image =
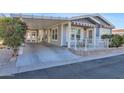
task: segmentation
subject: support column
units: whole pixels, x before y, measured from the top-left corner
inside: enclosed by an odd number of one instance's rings
[[[68,48],[72,47],[71,46],[71,22],[68,22]]]
[[[39,43],[39,30],[36,31],[37,35],[37,43]]]
[[[94,28],[93,33],[93,39],[94,49],[96,46],[96,28]]]
[[[61,24],[61,46],[63,46],[63,24]]]
[[[85,39],[85,49],[83,50],[87,51],[87,50],[88,44],[87,46],[88,42],[87,37]]]
[[[77,49],[77,42],[76,33],[77,29],[75,30],[74,41],[74,45],[75,47],[73,48]]]
[[[48,43],[50,43],[50,29],[48,29],[47,37],[48,39]]]
[[[31,44],[33,41],[32,30],[30,33],[31,40]]]

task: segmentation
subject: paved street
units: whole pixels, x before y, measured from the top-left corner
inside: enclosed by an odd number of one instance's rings
[[[0,77],[3,78],[9,78],[26,79],[76,79],[74,78],[79,79],[116,79],[123,78],[124,80],[124,55],[120,55],[120,56],[105,58],[97,60],[89,61],[80,63],[76,63],[68,65],[61,66],[49,68],[48,69],[44,69],[40,70],[27,72],[19,74],[14,75],[9,77]]]

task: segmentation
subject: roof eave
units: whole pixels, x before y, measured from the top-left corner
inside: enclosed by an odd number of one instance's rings
[[[100,22],[93,18],[89,16],[80,16],[78,17],[73,17],[69,19],[72,21],[78,19],[86,18],[90,18],[92,20],[96,23],[100,24]]]
[[[109,21],[101,15],[99,14],[95,14],[91,16],[97,16],[104,20],[106,22],[114,28],[116,27]]]

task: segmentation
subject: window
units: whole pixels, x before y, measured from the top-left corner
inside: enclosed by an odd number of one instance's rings
[[[74,40],[75,35],[73,34],[71,34],[71,40]]]
[[[54,40],[54,30],[52,30],[52,40]]]
[[[74,27],[71,31],[71,40],[74,40],[75,38],[75,31]]]
[[[80,29],[77,29],[76,35],[76,39],[79,40],[80,40],[80,37],[81,33]]]
[[[71,33],[71,40],[74,40],[76,36],[76,40],[80,40],[81,30],[80,29],[72,28]]]
[[[52,40],[57,40],[58,36],[57,33],[57,29],[58,28],[52,30]]]
[[[89,38],[92,39],[92,32],[93,34],[92,30],[89,30]]]

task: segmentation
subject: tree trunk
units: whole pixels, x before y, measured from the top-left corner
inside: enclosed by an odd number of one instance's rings
[[[19,49],[15,48],[13,50],[13,55],[11,56],[15,57],[18,56],[18,50]]]

